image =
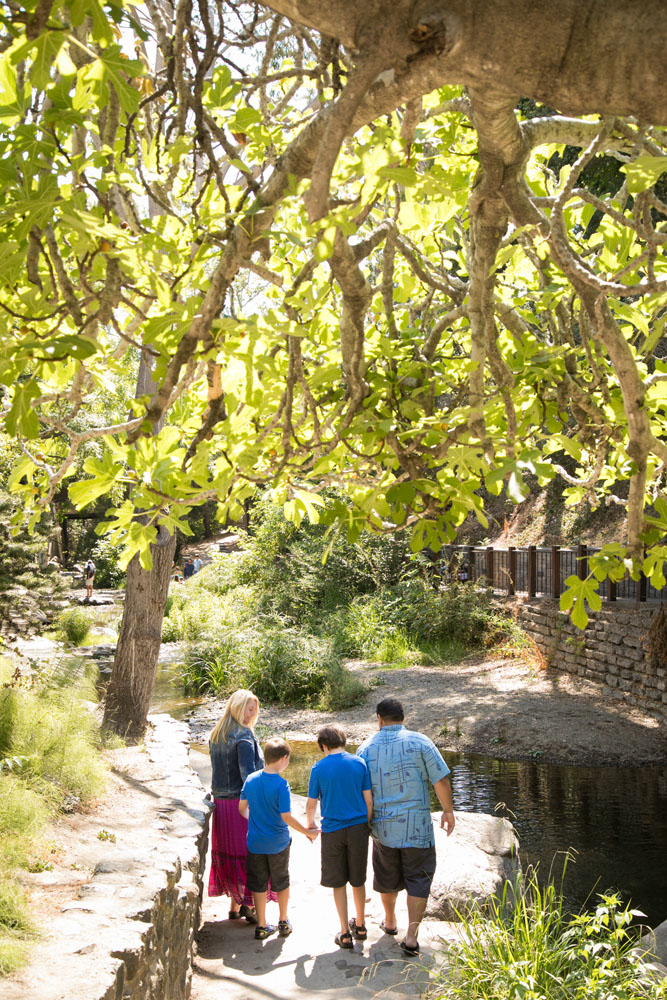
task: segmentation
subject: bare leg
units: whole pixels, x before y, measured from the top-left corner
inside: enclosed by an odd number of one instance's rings
[[[347,885],[341,887],[333,888],[333,896],[340,922],[341,932],[348,933],[348,914]]]
[[[288,886],[286,889],[276,892],[279,909],[279,920],[283,921],[287,920],[287,914],[290,890]]]
[[[352,890],[356,913],[356,922],[357,926],[365,926],[365,910],[366,894],[365,885],[357,887],[353,885]]]
[[[230,904],[230,912],[238,912],[240,909],[241,904],[236,902],[234,899],[231,899]]]
[[[258,926],[261,927],[266,927],[266,914],[267,892],[253,892],[253,896],[257,918]]]
[[[398,892],[391,893],[380,893],[381,900],[385,911],[385,927],[390,930],[395,929],[397,925],[395,909]]]
[[[407,898],[408,920],[408,928],[405,939],[406,944],[413,947],[417,942],[419,927],[426,909],[427,899],[408,895]]]

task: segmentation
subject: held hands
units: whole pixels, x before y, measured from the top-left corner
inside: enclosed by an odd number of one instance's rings
[[[443,811],[441,816],[440,823],[441,828],[446,829],[447,836],[451,835],[455,826],[455,817],[453,811]]]
[[[306,835],[311,842],[315,841],[319,835],[320,831],[319,827],[315,826],[310,826],[306,831]]]

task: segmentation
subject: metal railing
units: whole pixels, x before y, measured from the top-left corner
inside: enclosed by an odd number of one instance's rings
[[[574,548],[528,546],[499,549],[492,546],[444,546],[439,557],[443,579],[483,581],[495,590],[508,594],[525,594],[529,597],[544,597],[559,598],[565,587],[565,581],[569,576],[576,575],[583,579],[589,574],[588,561],[590,555],[599,552],[600,548],[580,544]],[[657,590],[643,574],[635,581],[629,576],[618,582],[604,580],[600,585],[599,592],[602,599],[608,601],[661,602],[667,599],[667,586]]]

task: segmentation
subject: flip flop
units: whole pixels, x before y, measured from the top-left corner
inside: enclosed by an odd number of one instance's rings
[[[354,946],[351,933],[347,932],[340,932],[336,935],[335,939],[335,943],[341,948],[346,949],[352,949]]]
[[[413,946],[407,944],[405,940],[401,940],[400,945],[401,949],[405,955],[410,957],[414,957],[418,956],[420,951],[418,942]]]
[[[356,918],[349,919],[348,925],[351,933],[354,938],[362,941],[367,939],[367,927],[363,924],[357,926]]]
[[[398,927],[391,928],[387,928],[384,920],[380,923],[380,928],[386,935],[396,936],[398,933]]]

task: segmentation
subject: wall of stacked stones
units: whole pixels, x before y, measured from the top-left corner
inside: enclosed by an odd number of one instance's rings
[[[599,613],[591,613],[586,629],[581,631],[573,625],[568,615],[561,612],[557,600],[515,600],[520,624],[536,644],[548,666],[597,683],[606,688],[612,697],[629,705],[638,707],[659,719],[667,719],[667,638],[662,638],[666,628],[659,607],[611,603],[604,605]]]
[[[199,927],[210,814],[201,783],[188,762],[188,727],[165,715],[151,716],[145,746],[149,761],[148,774],[133,782],[143,801],[135,835],[114,846],[108,860],[97,863],[91,879],[82,886],[77,899],[66,905],[69,936],[79,944],[63,971],[64,991],[57,996],[85,996],[87,1000],[186,1000],[190,996],[195,935]]]

